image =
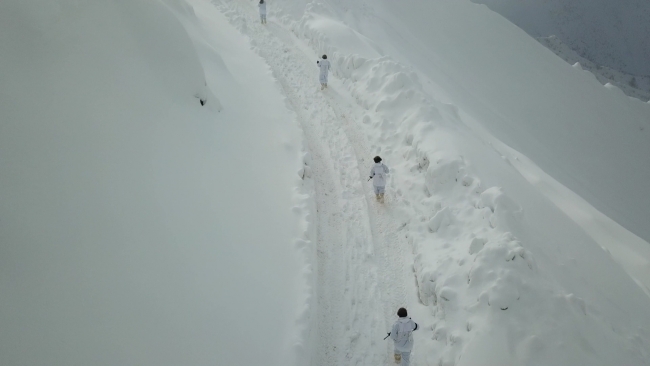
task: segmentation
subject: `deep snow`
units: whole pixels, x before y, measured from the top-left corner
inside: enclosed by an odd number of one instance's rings
[[[0,364],[94,364],[391,365],[391,342],[382,340],[402,305],[423,328],[416,332],[413,365],[648,365],[650,342],[650,252],[644,225],[648,217],[642,192],[648,174],[646,125],[650,108],[568,66],[505,19],[468,0],[447,1],[278,0],[268,3],[269,23],[261,26],[254,1],[242,0],[175,0],[83,4],[64,0],[36,6],[14,2],[0,4],[0,47],[13,56],[2,65],[0,157],[0,293]],[[376,202],[366,175],[377,153],[391,169],[385,205]],[[321,92],[315,60],[325,52],[333,63],[329,88]]]
[[[218,364],[277,365],[290,363],[297,334],[295,323],[305,303],[304,261],[293,242],[306,230],[305,213],[291,209],[304,203],[298,190],[301,143],[300,134],[264,62],[247,48],[246,41],[215,11],[197,16],[185,1],[76,2],[47,0],[38,2],[2,1],[0,13],[0,94],[0,360],[1,365],[213,365]],[[196,95],[208,99],[202,108]]]

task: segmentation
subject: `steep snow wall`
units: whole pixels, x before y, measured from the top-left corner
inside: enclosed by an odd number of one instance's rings
[[[385,40],[382,45],[387,52],[412,65],[432,81],[424,86],[431,93],[454,103],[497,138],[531,159],[546,172],[585,199],[605,214],[647,241],[650,240],[650,230],[645,222],[650,215],[650,198],[644,194],[645,183],[650,177],[650,166],[645,162],[650,150],[650,110],[649,105],[627,97],[616,88],[605,88],[589,73],[573,68],[542,47],[517,27],[482,6],[463,1],[450,3],[437,1],[423,3],[415,1],[398,6],[389,2],[375,10],[380,19],[364,25],[378,32],[386,30],[379,39]]]
[[[305,211],[290,209],[297,203],[300,138],[263,62],[243,46],[238,34],[216,18],[208,32],[185,1],[18,1],[0,1],[0,256],[0,365],[215,365],[220,364],[289,365],[296,319],[303,308],[301,259],[292,243],[303,232]]]
[[[112,2],[60,0],[62,1],[40,1],[29,5],[14,1],[2,2],[4,67],[11,71],[3,74],[5,90],[29,90],[34,94],[45,87],[36,88],[33,84],[42,84],[48,87],[48,82],[61,80],[72,85],[94,85],[88,88],[60,89],[61,98],[72,99],[69,92],[87,93],[125,89],[133,79],[155,79],[156,87],[165,92],[183,96],[192,96],[204,93],[205,81],[202,68],[190,41],[182,26],[162,3],[137,1],[121,4]],[[90,81],[100,77],[113,82],[99,84]],[[119,64],[127,64],[131,69],[119,69]],[[130,57],[134,62],[128,63],[123,59]],[[30,104],[34,107],[38,107],[35,102]]]

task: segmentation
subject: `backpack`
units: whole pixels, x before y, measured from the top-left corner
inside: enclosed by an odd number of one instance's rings
[[[385,171],[383,163],[381,166],[376,166],[373,168],[374,172],[375,175],[382,179],[385,179]]]

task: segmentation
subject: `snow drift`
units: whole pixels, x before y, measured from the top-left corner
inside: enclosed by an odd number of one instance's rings
[[[277,94],[276,87],[259,58],[245,48],[236,48],[238,34],[221,29],[209,34],[185,1],[45,1],[27,2],[11,0],[0,3],[0,211],[0,365],[147,365],[286,364],[289,360],[295,321],[302,305],[301,260],[291,243],[304,229],[304,213],[290,211],[297,198],[300,139],[291,122],[292,117]]]

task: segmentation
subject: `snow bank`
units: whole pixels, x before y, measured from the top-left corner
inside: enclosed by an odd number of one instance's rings
[[[650,109],[620,93],[608,93],[593,77],[589,80],[514,27],[483,8],[466,2],[419,2],[381,3],[371,10],[359,2],[333,2],[309,7],[302,18],[279,18],[315,49],[316,54],[327,53],[341,84],[367,113],[361,121],[368,126],[367,137],[394,172],[388,193],[390,206],[402,215],[406,234],[416,255],[414,266],[421,302],[431,310],[432,317],[416,340],[416,354],[423,352],[429,365],[505,365],[646,364],[650,347],[650,299],[613,258],[589,234],[533,184],[509,161],[517,156],[503,155],[491,142],[490,131],[543,167],[558,166],[549,170],[552,177],[580,185],[578,192],[595,205],[605,202],[616,219],[640,234],[648,205],[638,202],[647,173],[645,136],[638,135],[638,123],[644,124]],[[363,37],[337,39],[338,25],[327,27],[320,17],[352,18]],[[368,58],[348,51],[352,49],[369,49],[368,37],[391,56]],[[286,1],[286,14],[296,14],[296,1]]]
[[[650,178],[650,166],[645,162],[650,150],[648,130],[650,118],[648,105],[601,86],[592,75],[572,68],[533,40],[519,28],[482,6],[465,1],[451,2],[435,1],[426,3],[408,1],[397,8],[391,1],[377,7],[376,16],[381,19],[371,31],[379,35],[373,39],[384,39],[392,48],[382,44],[383,49],[402,62],[412,66],[426,78],[423,85],[428,93],[458,106],[467,116],[467,122],[481,126],[490,134],[530,159],[552,177],[579,195],[603,213],[645,240],[650,241],[650,230],[645,222],[650,215],[650,197],[646,196],[644,182]],[[395,30],[381,33],[383,28]]]
[[[290,364],[296,339],[295,322],[305,306],[304,257],[296,249],[296,240],[305,236],[307,211],[291,207],[306,205],[296,173],[300,165],[301,139],[264,63],[243,44],[241,37],[220,18],[199,18],[185,1],[80,2],[71,0],[26,2],[10,0],[0,4],[0,234],[0,365],[141,365]]]

